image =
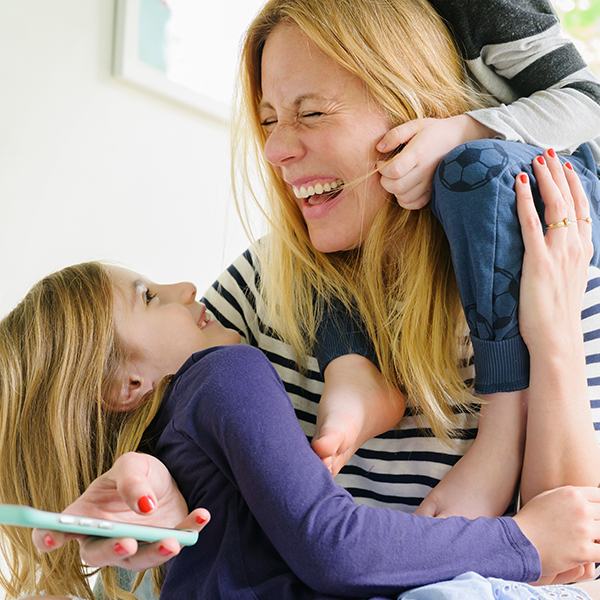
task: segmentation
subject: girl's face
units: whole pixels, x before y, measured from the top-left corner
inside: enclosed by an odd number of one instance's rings
[[[266,159],[274,166],[295,196],[306,223],[313,247],[322,252],[342,251],[357,247],[370,228],[376,215],[389,197],[380,184],[380,175],[376,173],[353,185],[371,171],[380,156],[374,147],[389,129],[388,121],[382,109],[369,95],[363,82],[324,53],[294,25],[282,23],[275,28],[266,41],[262,57],[262,101],[259,107],[260,119],[269,136],[264,149]]]
[[[196,287],[190,283],[159,285],[127,269],[112,267],[117,292],[115,296],[115,321],[117,334],[126,345],[134,351],[136,365],[141,371],[140,379],[144,381],[144,392],[154,389],[164,376],[176,373],[186,360],[195,352],[214,346],[239,343],[240,337],[237,332],[225,328],[207,312],[204,305],[196,301]]]

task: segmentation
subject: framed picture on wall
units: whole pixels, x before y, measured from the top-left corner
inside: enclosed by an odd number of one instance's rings
[[[228,121],[237,65],[240,40],[245,29],[264,0],[138,0],[117,0],[116,7],[113,72],[116,77],[150,92],[191,108],[222,122]]]

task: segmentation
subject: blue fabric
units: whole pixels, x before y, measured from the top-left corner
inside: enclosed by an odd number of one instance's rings
[[[193,355],[177,374],[149,436],[157,440],[156,453],[170,471],[191,508],[206,507],[213,516],[195,546],[185,548],[171,562],[160,600],[216,600],[223,598],[278,600],[311,600],[344,597],[395,597],[404,589],[454,577],[468,570],[523,581],[535,581],[540,575],[539,555],[511,518],[469,520],[461,517],[438,519],[391,510],[356,505],[348,492],[335,484],[331,475],[311,449],[279,377],[263,353],[250,346],[238,345],[210,349]]]
[[[470,330],[474,351],[476,375],[475,390],[480,393],[509,392],[529,387],[529,355],[518,329],[518,298],[524,248],[516,209],[515,176],[524,171],[530,176],[535,202],[544,223],[543,205],[531,166],[533,159],[542,153],[539,148],[519,143],[499,140],[478,140],[456,147],[440,163],[433,186],[431,208],[444,227],[451,247],[452,257],[462,303]],[[590,201],[591,215],[594,222],[593,237],[595,250],[592,264],[598,266],[600,262],[600,229],[599,224],[600,184],[598,180],[598,168],[587,145],[583,145],[571,156],[560,158],[563,162],[569,160],[580,177]]]
[[[473,572],[469,572],[450,581],[438,583],[408,591],[400,595],[398,600],[550,600],[557,599],[590,600],[589,596],[581,589],[571,586],[534,586],[493,578],[485,578]]]

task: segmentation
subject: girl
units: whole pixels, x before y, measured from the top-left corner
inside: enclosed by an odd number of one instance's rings
[[[471,521],[458,517],[443,520],[355,505],[350,495],[335,484],[326,468],[310,449],[278,376],[260,351],[236,343],[239,335],[209,318],[203,305],[196,303],[193,284],[161,286],[127,270],[93,263],[70,267],[41,281],[2,323],[2,438],[3,471],[20,485],[0,487],[1,499],[55,510],[58,494],[78,496],[61,482],[77,481],[81,490],[89,473],[102,469],[107,458],[136,447],[145,429],[146,440],[174,475],[189,507],[197,509],[185,520],[185,509],[173,480],[154,458],[127,454],[95,482],[66,512],[131,520],[143,519],[168,525],[190,525],[190,519],[208,520],[200,506],[208,507],[214,518],[202,541],[170,562],[161,597],[213,599],[246,593],[253,598],[326,598],[396,594],[401,589],[453,577],[467,570],[529,582],[566,571],[569,577],[582,576],[581,566],[599,560],[600,490],[564,488],[533,499],[517,516]],[[588,223],[543,239],[525,174],[516,182],[527,249],[522,304],[526,340],[540,362],[532,371],[542,370],[555,356],[554,342],[560,341],[577,319],[591,249]],[[36,531],[36,544],[48,553],[39,567],[24,531],[7,529],[15,558],[11,594],[37,589],[59,594],[67,590],[92,598],[81,567],[70,553],[61,561],[59,548],[74,535]],[[81,549],[87,564],[126,564],[141,568],[162,563],[178,552],[170,539],[143,548],[138,555],[135,540],[85,540]],[[585,219],[589,210],[576,174],[567,170],[567,189],[561,171],[535,167],[551,215],[568,209]],[[88,427],[90,415],[107,435],[98,439]],[[582,339],[574,335],[573,351],[582,352]],[[45,461],[35,445],[44,442]],[[560,588],[563,594],[582,593],[571,588]],[[71,455],[68,441],[77,434]],[[23,478],[21,464],[30,466]]]

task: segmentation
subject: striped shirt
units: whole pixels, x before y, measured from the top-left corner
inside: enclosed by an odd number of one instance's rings
[[[409,406],[399,429],[390,431],[365,443],[336,477],[336,481],[353,495],[357,502],[412,512],[429,492],[469,448],[477,432],[477,416],[461,413],[455,448],[451,447],[434,438],[423,415],[416,416]],[[317,407],[323,387],[323,382],[316,359],[309,356],[307,371],[301,372],[295,360],[292,348],[278,338],[268,324],[264,302],[257,288],[256,257],[249,249],[233,263],[206,293],[203,300],[211,312],[227,327],[237,330],[242,337],[242,341],[257,347],[263,351],[277,370],[291,399],[302,427],[308,438],[312,437],[315,427]],[[582,319],[585,341],[589,386],[594,423],[600,439],[600,269],[590,267],[590,278],[583,305]],[[474,377],[473,366],[464,368],[464,380]]]

